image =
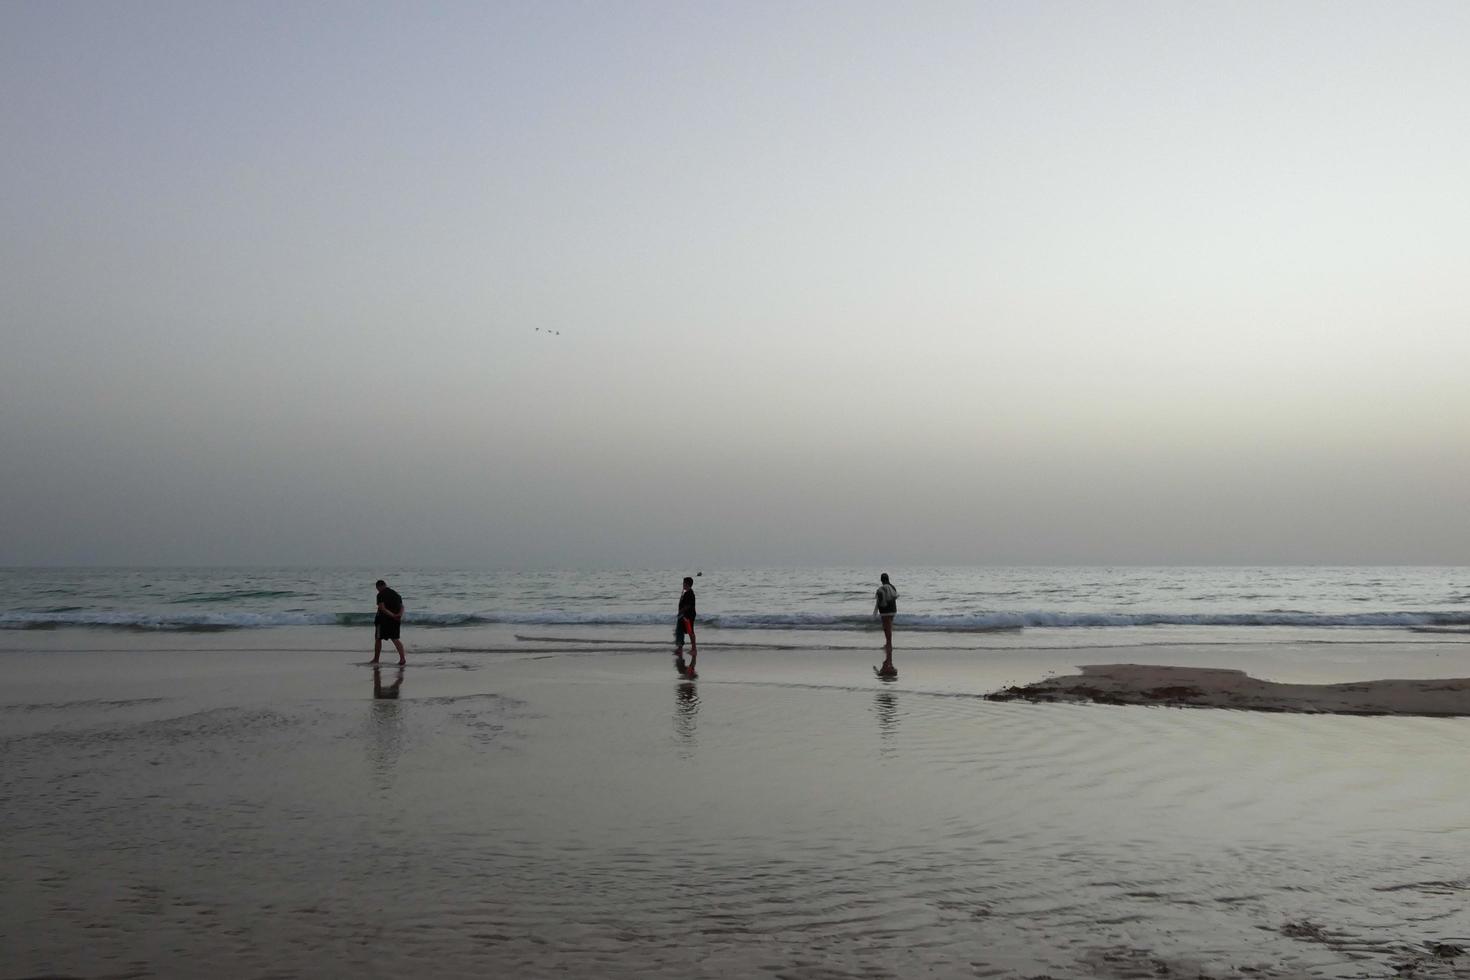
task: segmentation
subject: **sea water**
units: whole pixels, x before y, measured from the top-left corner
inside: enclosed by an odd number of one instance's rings
[[[864,631],[874,629],[872,611],[879,570],[889,572],[900,591],[900,626],[906,633],[959,634],[1011,629],[1280,628],[1394,631],[1417,627],[1470,627],[1470,568],[1464,567],[955,567],[569,570],[528,572],[414,569],[260,568],[0,569],[0,629],[79,627],[149,630],[246,629],[310,625],[360,627],[372,623],[376,578],[386,578],[407,602],[406,628],[451,629],[495,624],[530,627],[593,626],[612,637],[624,628],[669,625],[684,574],[694,575],[702,627],[730,631]]]

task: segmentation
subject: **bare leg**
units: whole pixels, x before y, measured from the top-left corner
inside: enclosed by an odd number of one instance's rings
[[[379,629],[375,626],[374,637],[374,652],[371,663],[378,664],[381,651],[381,638]]]
[[[394,638],[392,641],[397,651],[399,659],[399,665],[401,666],[406,664],[406,662],[404,646],[398,638]]]
[[[697,643],[695,637],[694,628],[692,622],[686,622],[690,643],[690,658],[688,664],[688,672],[689,676],[693,676],[695,672],[695,665],[697,658]]]

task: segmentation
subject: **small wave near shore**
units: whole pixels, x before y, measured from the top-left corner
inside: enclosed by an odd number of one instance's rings
[[[1006,631],[1030,628],[1063,629],[1096,629],[1161,626],[1185,627],[1424,628],[1470,628],[1470,613],[1423,611],[1387,611],[1352,613],[1320,613],[1286,610],[1207,614],[1092,612],[1054,612],[1036,610],[943,614],[900,614],[900,627],[907,632],[953,633]],[[188,613],[71,608],[54,610],[0,612],[0,630],[75,628],[176,631],[240,630],[290,626],[333,626],[359,628],[372,625],[372,612],[312,612],[297,610],[256,612],[202,610]],[[646,627],[664,625],[672,618],[665,613],[545,611],[409,612],[404,624],[424,628],[447,628],[489,625]],[[776,630],[867,631],[875,628],[872,616],[814,613],[710,613],[699,620],[702,627],[726,630]]]
[[[593,628],[615,635],[670,626],[684,569],[509,571],[320,568],[0,569],[0,631],[75,629],[195,632],[267,629],[277,627],[371,628],[375,578],[386,577],[407,601],[406,625],[419,631],[492,627]],[[900,589],[898,628],[912,634],[960,634],[1023,630],[1118,631],[1159,628],[1201,633],[1270,627],[1288,630],[1470,631],[1470,568],[1299,567],[1113,568],[895,567],[886,568]],[[696,577],[701,627],[737,633],[765,631],[871,633],[877,568],[820,567],[776,569],[707,569]]]

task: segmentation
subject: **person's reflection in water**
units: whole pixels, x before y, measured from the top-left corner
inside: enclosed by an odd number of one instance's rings
[[[885,690],[876,693],[874,697],[874,708],[878,721],[880,741],[879,752],[881,756],[891,756],[896,750],[895,744],[899,719],[898,695],[894,692]]]
[[[399,666],[391,683],[385,686],[382,681],[382,669],[373,668],[373,703],[370,723],[371,727],[370,755],[374,770],[384,785],[401,752],[402,742],[402,719],[398,702],[405,671]]]
[[[700,705],[696,684],[687,681],[679,683],[676,687],[676,710],[674,718],[675,730],[680,739],[681,756],[690,757],[697,744],[696,731],[696,720]]]
[[[405,672],[403,667],[398,667],[393,683],[385,687],[382,683],[382,670],[378,668],[373,668],[373,695],[375,699],[386,700],[394,700],[398,699]]]

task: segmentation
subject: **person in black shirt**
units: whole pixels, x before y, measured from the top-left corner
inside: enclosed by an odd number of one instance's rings
[[[683,580],[683,590],[680,596],[674,629],[676,668],[681,675],[693,677],[695,672],[695,662],[697,658],[697,646],[693,625],[696,618],[696,598],[693,586],[693,578],[686,576]],[[684,637],[687,632],[690,641],[691,653],[687,668],[682,656]]]
[[[400,639],[400,630],[404,607],[402,597],[381,579],[375,583],[377,590],[377,602],[375,620],[375,632],[374,653],[371,663],[378,664],[383,640],[391,640],[397,651],[400,665],[404,665],[406,661],[404,647]]]

